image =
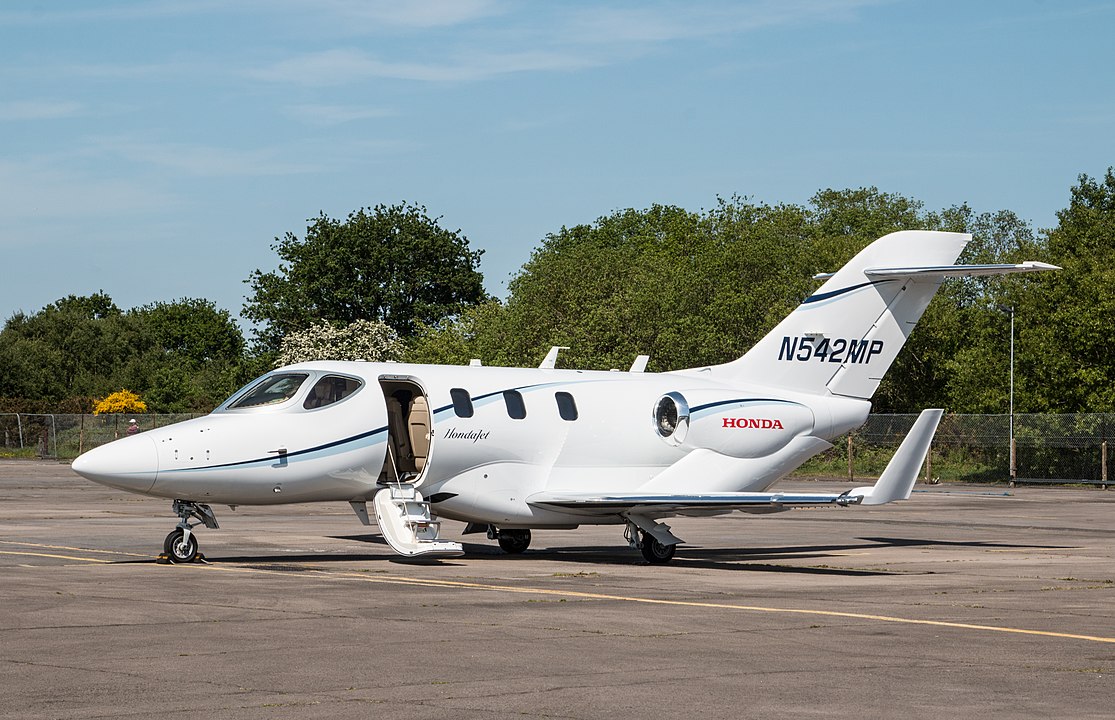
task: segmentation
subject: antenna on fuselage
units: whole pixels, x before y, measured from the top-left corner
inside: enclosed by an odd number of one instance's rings
[[[649,360],[649,355],[638,355],[630,367],[629,372],[634,373],[640,373],[644,372]]]
[[[564,349],[569,349],[569,346],[552,346],[543,360],[538,367],[541,369],[554,369],[559,352]]]

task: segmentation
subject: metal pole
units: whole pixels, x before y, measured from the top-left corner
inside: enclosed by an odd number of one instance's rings
[[[20,449],[24,449],[24,442],[23,438],[21,418],[19,413],[16,413],[17,423],[20,441]]]
[[[1015,309],[1012,305],[1010,309],[1010,368],[1009,375],[1010,379],[1009,398],[1009,429],[1010,451],[1010,487],[1014,487],[1017,474],[1016,463],[1016,449],[1014,427],[1014,376],[1015,354]]]
[[[1105,439],[1101,444],[1101,469],[1102,489],[1107,490],[1108,478],[1107,455],[1108,443]]]
[[[848,475],[848,479],[850,482],[854,480],[853,471],[853,435],[850,433],[847,440]]]

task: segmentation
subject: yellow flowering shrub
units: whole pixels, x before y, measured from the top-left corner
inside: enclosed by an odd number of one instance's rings
[[[147,409],[146,403],[135,393],[122,388],[122,390],[111,394],[96,403],[94,409],[94,414],[146,413]]]

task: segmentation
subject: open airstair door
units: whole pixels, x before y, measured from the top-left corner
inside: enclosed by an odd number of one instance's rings
[[[413,379],[403,376],[380,376],[380,385],[387,405],[388,425],[387,453],[378,484],[385,486],[375,496],[373,504],[380,531],[394,551],[405,556],[463,556],[461,543],[440,540],[440,523],[418,489],[424,477],[432,446],[432,415],[423,387]]]

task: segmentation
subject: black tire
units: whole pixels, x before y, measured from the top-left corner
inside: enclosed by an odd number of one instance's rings
[[[515,530],[501,530],[498,532],[497,539],[499,545],[507,554],[518,554],[523,552],[529,547],[531,540],[531,533],[529,529],[519,529]]]
[[[674,556],[676,549],[676,544],[664,545],[652,536],[644,533],[640,550],[644,558],[651,564],[664,564],[669,562]]]
[[[169,558],[174,563],[190,563],[196,558],[198,551],[198,543],[195,535],[191,533],[188,542],[183,542],[184,531],[180,528],[177,528],[169,534],[164,542],[164,547]]]

